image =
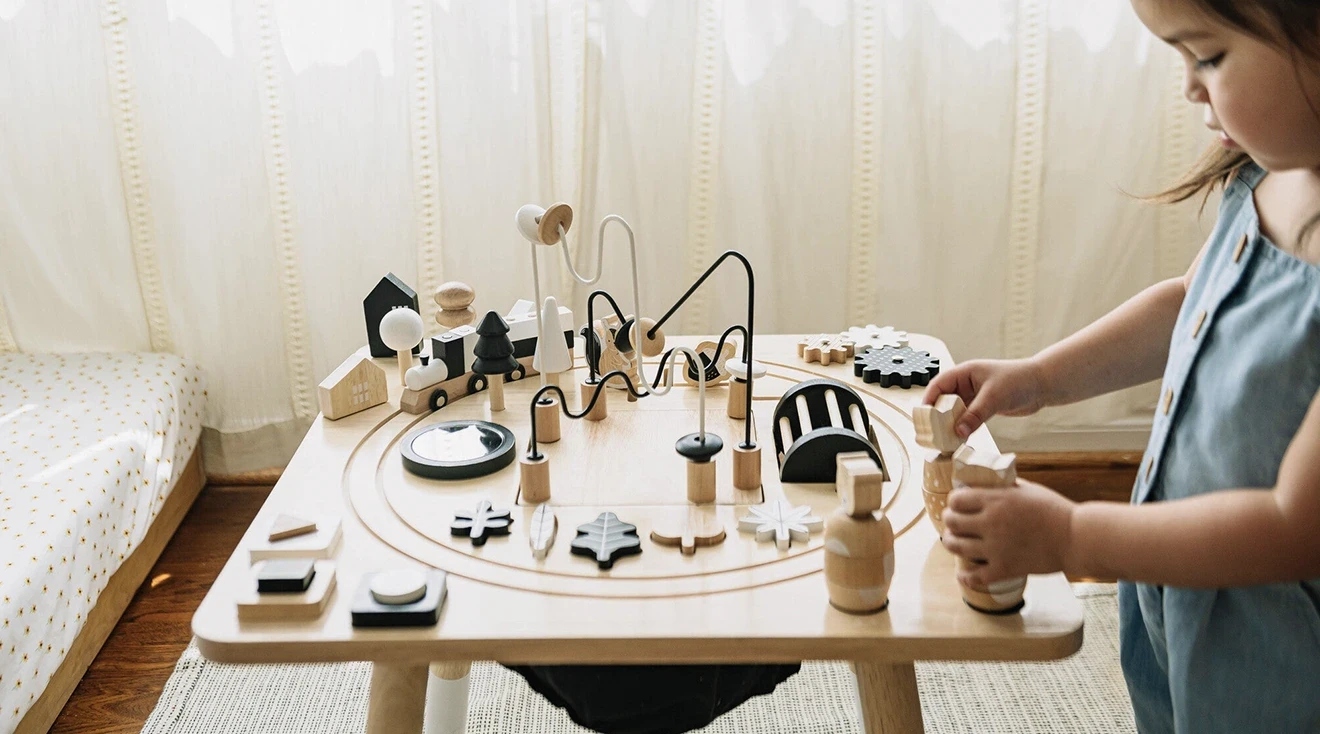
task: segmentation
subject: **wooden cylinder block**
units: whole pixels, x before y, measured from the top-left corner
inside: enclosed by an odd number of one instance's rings
[[[923,487],[928,491],[933,493],[946,494],[953,489],[953,461],[950,455],[940,455],[929,459],[925,462],[923,472]]]
[[[553,443],[561,440],[560,403],[556,398],[549,398],[549,403],[538,402],[534,410],[537,443]]]
[[[1022,604],[1027,579],[1023,577],[994,583],[985,588],[974,587],[960,583],[963,599],[970,606],[978,611],[993,613],[1000,613],[1014,610]]]
[[[695,504],[706,504],[715,502],[716,496],[716,463],[713,459],[703,462],[689,461],[687,469],[687,496],[689,501]]]
[[[733,479],[735,488],[742,490],[755,490],[761,488],[761,449],[759,445],[752,448],[734,447]]]
[[[609,391],[604,391],[594,407],[585,416],[586,420],[597,421],[603,420],[608,416],[607,400]],[[603,384],[599,382],[591,383],[584,380],[580,386],[580,393],[581,407],[585,409],[597,392],[602,390]]]
[[[735,379],[730,380],[728,393],[727,416],[738,421],[747,419],[746,402],[748,384],[745,380]]]
[[[824,573],[831,602],[836,608],[852,613],[869,613],[881,610],[887,605],[889,587],[893,576],[895,559],[893,547],[894,538],[892,527],[887,518],[853,517],[839,507],[826,519]]]
[[[548,457],[543,454],[537,459],[533,460],[524,456],[520,461],[520,489],[522,502],[529,504],[538,504],[548,501],[551,495]]]

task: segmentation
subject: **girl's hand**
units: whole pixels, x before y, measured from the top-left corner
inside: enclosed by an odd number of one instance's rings
[[[983,586],[1000,580],[1019,577],[1034,573],[1050,573],[1070,568],[1071,524],[1075,503],[1044,486],[1019,479],[1017,487],[1009,489],[955,489],[950,493],[943,517],[946,529],[943,542],[948,550],[967,559],[987,561],[971,572],[959,571],[959,581]]]
[[[975,360],[960,364],[950,370],[942,372],[930,382],[923,398],[925,404],[932,405],[941,394],[958,394],[968,407],[955,429],[961,438],[965,439],[993,415],[1023,416],[1033,414],[1046,404],[1046,381],[1042,369],[1033,359],[1016,360]]]

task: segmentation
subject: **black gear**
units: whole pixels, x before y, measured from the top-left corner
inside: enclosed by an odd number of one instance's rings
[[[931,356],[929,352],[914,350],[910,347],[885,346],[877,349],[871,349],[855,356],[854,367],[855,376],[862,377],[865,383],[879,383],[881,387],[900,387],[906,389],[915,385],[927,385],[932,377],[938,374],[940,369],[939,359]]]

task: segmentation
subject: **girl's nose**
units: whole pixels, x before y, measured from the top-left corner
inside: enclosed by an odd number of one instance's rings
[[[1191,102],[1197,104],[1207,104],[1209,101],[1208,93],[1205,87],[1199,80],[1191,63],[1189,62],[1186,67],[1184,77],[1184,95]]]

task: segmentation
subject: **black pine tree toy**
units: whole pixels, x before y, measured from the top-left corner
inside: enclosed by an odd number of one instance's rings
[[[592,522],[577,527],[577,536],[572,542],[570,551],[574,554],[594,557],[600,569],[610,569],[619,557],[641,553],[641,542],[634,525],[623,522],[612,512],[603,512]]]
[[[495,311],[489,311],[476,329],[478,339],[473,349],[474,359],[472,367],[473,371],[489,377],[490,405],[492,412],[504,410],[503,384],[505,375],[518,369],[519,364],[514,357],[515,347],[508,337],[509,327],[502,317]]]
[[[900,387],[906,389],[916,385],[926,386],[932,377],[938,374],[940,369],[939,359],[931,356],[929,352],[914,350],[910,347],[885,346],[877,349],[870,349],[856,356],[854,363],[854,374],[868,383],[879,383],[881,387]]]
[[[512,520],[510,510],[494,510],[490,501],[482,500],[474,512],[459,511],[455,513],[455,519],[451,525],[451,534],[469,536],[474,546],[483,546],[490,535],[509,535]]]

